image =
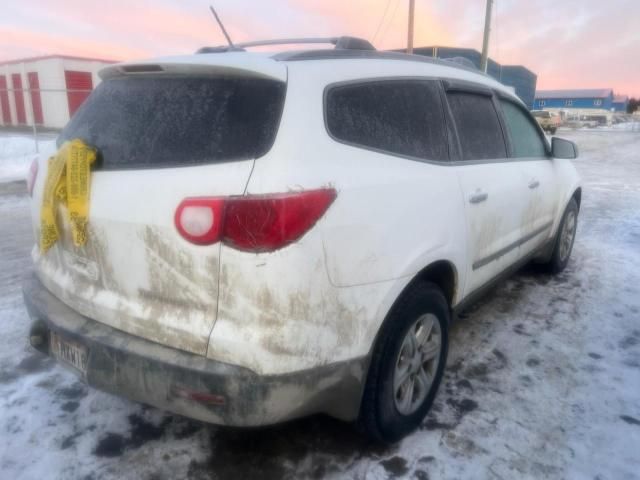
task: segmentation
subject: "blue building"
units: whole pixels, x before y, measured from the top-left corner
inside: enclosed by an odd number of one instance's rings
[[[525,104],[530,108],[533,103],[537,80],[537,75],[532,72],[522,65],[502,65],[489,58],[487,64],[487,74],[499,81],[505,85],[513,87],[516,93]],[[414,54],[445,59],[449,59],[459,57],[467,59],[479,69],[480,65],[481,53],[475,49],[433,46],[414,48]]]
[[[614,95],[613,102],[613,107],[616,112],[626,113],[629,101],[629,97],[625,95]]]
[[[590,110],[601,110],[610,111],[614,108],[613,101],[614,97],[612,89],[584,89],[580,90],[540,90],[535,93],[534,109],[538,110],[547,109],[567,109]]]

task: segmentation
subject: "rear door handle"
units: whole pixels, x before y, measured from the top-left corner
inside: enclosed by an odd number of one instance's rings
[[[480,190],[477,190],[477,191],[470,195],[469,200],[470,203],[475,204],[480,203],[487,200],[489,194]]]
[[[530,189],[534,189],[538,187],[539,187],[540,183],[538,180],[534,179],[531,179],[528,185],[529,190]]]

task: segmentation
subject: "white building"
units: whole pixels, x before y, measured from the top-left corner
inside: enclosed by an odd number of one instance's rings
[[[101,68],[115,62],[108,60],[58,55],[48,55],[39,57],[19,59],[0,62],[0,126],[32,126],[35,120],[36,125],[51,128],[62,128],[92,90],[100,81],[97,73]]]

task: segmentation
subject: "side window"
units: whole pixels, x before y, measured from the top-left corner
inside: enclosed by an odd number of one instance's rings
[[[448,152],[446,128],[438,86],[435,82],[414,80],[389,80],[362,83],[334,87],[329,90],[326,101],[326,119],[329,132],[337,140],[358,146],[382,150],[391,153],[431,160],[448,160]]]
[[[447,97],[457,131],[462,150],[462,160],[498,159],[507,157],[505,142],[498,116],[491,97],[486,95],[457,91],[448,91]]]
[[[533,123],[533,120],[517,106],[511,102],[505,100],[501,100],[502,108],[512,144],[514,157],[546,157],[546,152],[545,147],[538,130]]]

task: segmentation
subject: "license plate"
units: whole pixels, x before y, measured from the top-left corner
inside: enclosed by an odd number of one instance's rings
[[[50,332],[50,352],[55,358],[79,371],[84,375],[87,369],[88,350],[86,347],[69,340],[63,338],[54,332]]]

